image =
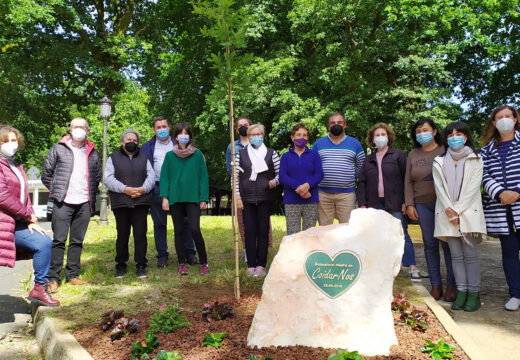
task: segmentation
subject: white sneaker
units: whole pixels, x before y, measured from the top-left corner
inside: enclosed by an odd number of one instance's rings
[[[248,275],[253,276],[254,276],[255,272],[255,267],[248,267],[247,271]]]
[[[509,299],[509,300],[505,305],[505,309],[509,311],[516,311],[519,309],[520,305],[520,299],[513,297]]]
[[[412,281],[421,281],[420,270],[417,268],[409,270],[409,274]]]
[[[255,269],[253,277],[261,277],[266,276],[266,272],[265,267],[259,266],[258,265]]]

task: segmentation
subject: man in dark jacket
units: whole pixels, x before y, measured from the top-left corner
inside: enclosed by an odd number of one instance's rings
[[[94,211],[97,190],[102,174],[101,163],[99,154],[94,148],[94,144],[85,138],[90,131],[88,123],[85,119],[77,117],[71,121],[70,130],[71,136],[65,136],[55,145],[51,148],[45,160],[41,179],[43,183],[50,191],[50,199],[54,202],[52,222],[53,237],[53,244],[50,269],[48,275],[51,293],[56,291],[61,282],[60,273],[62,269],[66,242],[69,236],[69,245],[67,254],[66,281],[73,285],[85,285],[85,281],[79,279],[80,263],[83,241],[91,216]]]
[[[162,116],[156,116],[153,121],[154,136],[142,146],[141,152],[146,155],[155,172],[155,185],[153,192],[151,210],[151,214],[154,225],[154,235],[158,261],[157,265],[160,269],[166,267],[169,255],[168,251],[166,234],[167,220],[167,212],[162,209],[162,200],[159,195],[159,181],[164,158],[167,152],[172,151],[176,141],[170,137],[170,125],[168,119]],[[184,246],[187,260],[190,265],[198,263],[195,253],[194,245],[186,218],[185,223]]]
[[[136,263],[138,278],[146,278],[147,228],[147,220],[148,210],[152,201],[152,190],[155,184],[155,173],[145,154],[139,151],[139,134],[132,129],[126,129],[121,136],[121,148],[109,156],[105,168],[104,182],[109,192],[111,205],[116,221],[117,234],[116,247],[116,278],[122,278],[126,271],[126,263],[129,257],[128,245],[131,228],[134,236],[134,259]]]

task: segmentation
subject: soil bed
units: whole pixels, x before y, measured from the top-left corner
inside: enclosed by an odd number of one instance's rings
[[[253,317],[255,308],[261,298],[258,294],[243,295],[238,301],[228,297],[216,299],[220,302],[228,301],[237,314],[233,318],[209,323],[202,320],[201,311],[195,312],[183,311],[192,326],[178,330],[168,334],[156,334],[160,342],[159,348],[151,355],[150,359],[154,358],[158,350],[178,350],[185,360],[234,359],[248,359],[251,354],[259,354],[270,357],[274,360],[307,359],[326,360],[329,354],[336,353],[336,349],[315,348],[303,346],[273,347],[258,349],[252,349],[247,346],[247,336]],[[103,332],[98,326],[89,326],[73,331],[73,334],[83,347],[97,360],[128,360],[131,356],[131,346],[136,341],[144,339],[144,333],[149,327],[149,318],[155,311],[141,313],[135,316],[140,322],[140,331],[123,339],[112,342],[107,333]],[[444,338],[447,342],[457,347],[453,354],[455,359],[469,359],[437,320],[434,315],[430,313],[432,323],[429,329],[424,333],[413,331],[410,327],[397,325],[395,329],[399,345],[392,346],[390,356],[365,357],[365,359],[430,359],[427,355],[419,351],[420,346],[424,345],[424,338],[435,339]],[[201,346],[203,337],[207,332],[225,332],[229,335],[224,340],[221,348],[209,348]],[[398,315],[394,313],[394,320]],[[201,301],[200,311],[203,307]]]

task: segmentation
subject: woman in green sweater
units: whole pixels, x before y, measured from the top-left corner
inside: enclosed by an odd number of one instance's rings
[[[203,153],[194,147],[192,133],[188,125],[180,122],[174,130],[174,138],[177,142],[172,151],[166,154],[161,170],[160,181],[160,196],[162,200],[162,206],[165,211],[171,211],[173,216],[175,239],[175,246],[179,263],[178,274],[183,275],[188,275],[188,268],[186,262],[183,239],[182,235],[184,231],[184,217],[187,217],[190,229],[201,262],[200,275],[209,275],[209,270],[204,240],[200,228],[200,218],[201,210],[207,208],[208,194],[209,190],[207,170]]]

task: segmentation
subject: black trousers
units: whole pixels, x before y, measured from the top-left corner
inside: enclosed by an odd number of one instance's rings
[[[67,238],[69,239],[69,243],[67,255],[67,263],[65,271],[67,281],[79,276],[80,266],[80,260],[84,238],[91,216],[89,203],[87,202],[78,205],[74,205],[63,203],[55,203],[53,209],[52,220],[53,242],[52,248],[51,263],[48,275],[49,281],[61,282],[60,274],[63,266],[64,255]]]
[[[185,223],[184,218],[187,217],[190,231],[194,241],[201,265],[207,263],[207,255],[204,240],[200,228],[200,207],[198,203],[179,202],[181,203],[174,203],[170,208],[172,215],[174,224],[175,246],[179,263],[186,263],[186,256],[184,242]]]
[[[251,267],[261,266],[265,267],[267,262],[268,244],[269,224],[271,209],[271,204],[270,200],[265,202],[255,203],[244,203],[243,216],[245,231],[245,244],[248,266]]]
[[[128,246],[131,228],[133,232],[134,242],[134,260],[137,265],[145,267],[147,263],[146,252],[147,254],[147,218],[149,206],[138,206],[131,208],[126,207],[113,209],[113,211],[116,221],[117,236],[116,245],[116,268],[120,268],[125,269],[129,256]]]

